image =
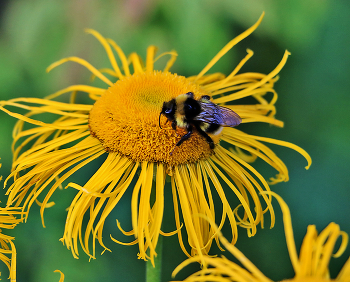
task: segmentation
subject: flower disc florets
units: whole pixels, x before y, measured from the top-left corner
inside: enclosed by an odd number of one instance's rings
[[[174,165],[191,162],[195,162],[202,158],[208,157],[212,152],[206,140],[196,132],[170,155],[170,153],[186,130],[179,128],[175,131],[165,117],[161,117],[161,129],[159,125],[159,116],[164,101],[168,101],[183,93],[192,92],[198,97],[208,94],[197,85],[191,82],[184,77],[168,72],[153,71],[133,75],[117,81],[95,103],[90,113],[89,122],[91,134],[100,140],[105,149],[110,152],[117,152],[135,161],[159,162]]]

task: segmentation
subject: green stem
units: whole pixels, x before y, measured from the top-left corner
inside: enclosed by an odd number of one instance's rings
[[[162,236],[160,235],[158,239],[156,250],[157,255],[154,259],[155,268],[152,264],[150,259],[146,263],[146,282],[160,282],[161,280],[161,276],[162,256]]]

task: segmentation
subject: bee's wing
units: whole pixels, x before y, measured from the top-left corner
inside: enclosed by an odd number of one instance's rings
[[[229,108],[218,106],[222,121],[221,125],[224,126],[230,127],[234,127],[240,124],[242,121],[241,117],[235,112]]]
[[[242,121],[239,115],[230,109],[228,108],[222,107],[213,103],[209,101],[203,102],[199,101],[202,110],[201,113],[194,118],[196,120],[202,121],[208,123],[212,123],[227,127],[234,127],[240,124]]]

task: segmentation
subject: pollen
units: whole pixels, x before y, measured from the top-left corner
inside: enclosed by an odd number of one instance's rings
[[[89,114],[89,124],[91,135],[97,138],[108,152],[117,152],[134,161],[140,162],[144,161],[168,164],[170,166],[195,162],[200,159],[209,157],[213,152],[204,138],[196,132],[179,146],[175,148],[176,144],[187,131],[178,127],[175,131],[166,117],[161,116],[160,123],[161,129],[159,125],[159,116],[164,102],[170,100],[183,93],[193,92],[197,98],[209,94],[198,86],[184,77],[168,72],[155,71],[135,74],[117,81],[96,101]],[[214,142],[219,143],[219,137],[214,137]]]

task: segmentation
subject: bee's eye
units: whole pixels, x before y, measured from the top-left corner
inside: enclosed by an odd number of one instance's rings
[[[190,98],[193,98],[194,96],[193,92],[190,92],[186,93]]]
[[[163,105],[162,111],[164,114],[169,116],[170,115],[174,114],[176,106],[175,103],[175,99],[172,100],[168,102],[164,102]]]

